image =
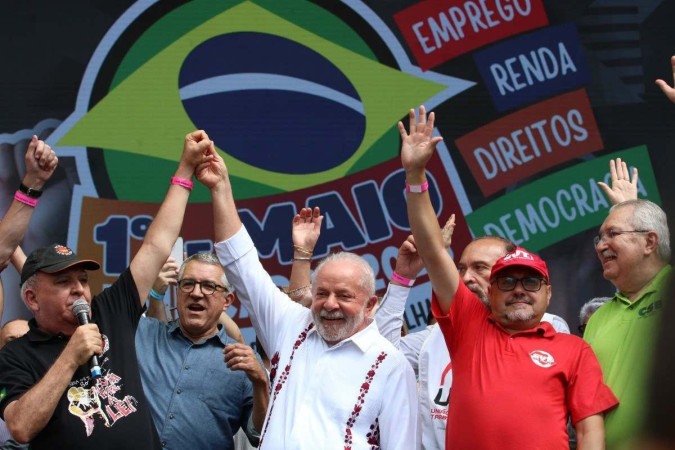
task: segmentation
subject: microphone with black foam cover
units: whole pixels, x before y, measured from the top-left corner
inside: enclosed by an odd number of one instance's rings
[[[89,315],[90,307],[86,300],[82,299],[78,299],[73,303],[72,308],[72,312],[76,317],[80,325],[84,325],[89,323]],[[95,354],[89,359],[89,367],[91,378],[98,378],[102,374],[97,355]]]

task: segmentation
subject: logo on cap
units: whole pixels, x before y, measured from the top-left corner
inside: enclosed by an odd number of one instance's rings
[[[520,266],[530,268],[534,270],[544,277],[547,283],[549,279],[548,269],[545,262],[541,258],[521,247],[517,247],[514,251],[502,257],[496,261],[491,270],[490,279],[493,280],[498,273],[507,268]]]
[[[534,257],[529,253],[521,249],[518,249],[513,252],[504,256],[503,260],[505,261],[509,261],[513,259],[526,259],[532,261],[534,261]]]
[[[65,246],[61,245],[56,245],[54,248],[57,254],[64,256],[69,256],[73,254],[73,251],[69,248]]]

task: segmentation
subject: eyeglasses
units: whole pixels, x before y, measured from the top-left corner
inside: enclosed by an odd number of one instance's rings
[[[220,292],[228,291],[228,288],[222,286],[210,281],[205,281],[199,282],[195,280],[191,279],[183,279],[178,281],[178,286],[180,290],[186,293],[190,293],[194,291],[196,285],[199,285],[202,293],[205,295],[210,295],[217,291],[222,291]]]
[[[609,230],[605,232],[600,232],[596,237],[595,235],[593,242],[596,247],[601,241],[607,241],[612,240],[616,237],[622,234],[627,233],[648,233],[650,230]]]
[[[578,331],[579,331],[581,335],[583,335],[585,330],[587,326],[587,324],[582,324],[578,326]]]
[[[540,290],[542,283],[547,284],[545,280],[541,278],[537,277],[525,277],[521,278],[509,277],[498,277],[491,282],[496,283],[498,288],[502,291],[510,291],[514,290],[518,282],[520,282],[524,290],[531,292],[536,292]]]

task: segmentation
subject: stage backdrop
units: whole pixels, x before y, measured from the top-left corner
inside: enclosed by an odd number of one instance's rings
[[[550,311],[565,317],[574,330],[580,305],[593,296],[612,294],[612,286],[604,280],[591,242],[610,205],[595,183],[608,179],[608,160],[619,156],[640,169],[640,196],[661,203],[672,213],[673,158],[667,156],[675,140],[675,109],[653,84],[656,78],[672,79],[669,58],[675,51],[675,3],[666,1],[431,0],[427,1],[288,0],[95,2],[72,0],[67,3],[42,1],[0,3],[2,43],[0,142],[0,207],[5,210],[24,171],[23,156],[30,135],[37,134],[55,148],[62,162],[37,210],[23,245],[27,251],[52,242],[66,243],[83,256],[102,261],[102,270],[91,279],[95,292],[116,278],[131,260],[162,199],[181,152],[184,135],[197,127],[207,131],[228,164],[241,217],[255,240],[262,262],[280,285],[287,284],[292,256],[291,219],[302,206],[320,206],[327,219],[314,255],[319,258],[341,248],[366,256],[375,269],[378,289],[383,290],[390,279],[398,246],[409,233],[396,124],[410,108],[422,104],[437,113],[436,132],[445,138],[429,167],[430,189],[440,224],[454,212],[458,217],[452,248],[458,254],[474,235],[499,234],[541,254],[550,264],[554,294]],[[212,214],[208,192],[200,185],[193,191],[181,234],[188,254],[212,248]],[[404,318],[412,332],[423,326],[429,310],[430,283],[422,276],[413,290]],[[29,314],[18,298],[18,276],[11,267],[2,274],[7,294],[4,320]],[[229,309],[250,341],[254,338],[247,314],[238,304]]]

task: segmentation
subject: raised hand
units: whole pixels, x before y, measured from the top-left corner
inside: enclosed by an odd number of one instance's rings
[[[30,188],[35,189],[41,189],[54,172],[58,163],[58,158],[50,146],[43,141],[38,139],[36,135],[33,135],[25,155],[26,172],[23,183]]]
[[[671,102],[675,103],[675,88],[670,86],[663,80],[657,78],[656,83],[657,85]],[[673,81],[675,86],[675,56],[671,56],[671,63],[673,75]]]
[[[433,137],[435,115],[433,112],[428,115],[428,122],[425,108],[423,105],[419,107],[419,116],[416,120],[416,115],[414,109],[409,110],[409,134],[406,130],[402,122],[398,122],[398,126],[402,141],[401,152],[402,167],[406,170],[406,175],[412,172],[418,175],[423,172],[426,165],[436,149],[436,145],[444,138],[438,136]]]
[[[177,283],[178,274],[180,266],[173,257],[169,257],[161,269],[156,280],[153,284],[152,289],[159,294],[164,294],[169,286],[178,284]]]
[[[399,248],[396,260],[395,269],[396,273],[406,278],[415,279],[424,267],[423,261],[417,250],[417,249],[413,235],[409,235]]]
[[[190,170],[193,173],[199,165],[208,161],[211,157],[208,153],[208,148],[213,147],[213,143],[209,138],[205,131],[201,130],[197,130],[185,136],[184,147],[179,166],[183,166]]]
[[[309,251],[313,250],[319,238],[321,229],[322,222],[324,217],[320,213],[320,207],[313,208],[302,208],[294,217],[292,223],[292,236],[293,244]]]
[[[598,184],[607,196],[613,206],[614,205],[629,200],[637,199],[638,172],[637,168],[633,168],[632,180],[626,163],[619,158],[615,160],[610,160],[610,165],[611,187],[603,182],[598,182]]]
[[[455,225],[455,214],[451,214],[451,215],[441,230],[442,235],[445,248],[450,248],[452,240],[452,236],[454,231]]]
[[[228,177],[228,171],[223,159],[216,150],[212,141],[204,153],[205,159],[197,168],[195,174],[198,180],[208,188],[212,190],[220,183],[225,182]]]

